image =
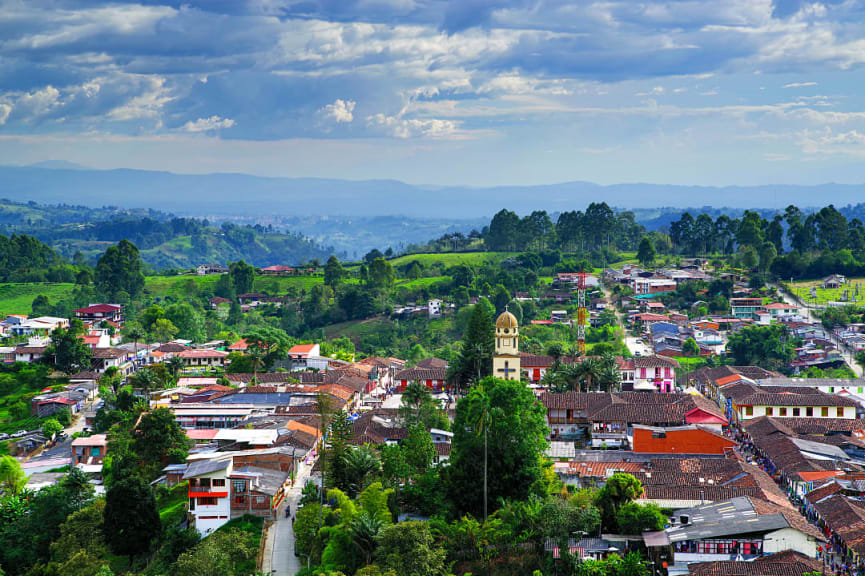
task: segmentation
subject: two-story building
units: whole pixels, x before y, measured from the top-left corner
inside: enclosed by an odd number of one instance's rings
[[[122,323],[122,305],[102,303],[103,304],[92,304],[84,308],[73,310],[73,313],[76,318],[86,323],[99,323],[106,321],[117,323]]]
[[[201,369],[220,368],[224,367],[225,359],[229,353],[221,350],[203,349],[190,349],[188,348],[176,354],[184,363],[185,368],[203,370]]]
[[[671,392],[675,390],[676,376],[676,371],[679,366],[679,362],[672,358],[661,356],[634,357],[634,378],[633,391],[650,391]]]

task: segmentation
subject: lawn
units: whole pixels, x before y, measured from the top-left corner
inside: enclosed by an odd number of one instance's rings
[[[448,281],[452,278],[448,276],[436,276],[438,277],[433,277],[413,279],[405,279],[396,281],[394,285],[397,288],[405,288],[411,290],[424,287],[428,287],[440,281]]]
[[[52,303],[65,298],[70,294],[74,286],[73,284],[57,283],[2,283],[0,287],[0,318],[10,314],[30,314],[33,300],[40,294],[46,295]]]
[[[204,290],[213,287],[219,279],[219,275],[200,276],[192,274],[174,276],[150,276],[146,278],[145,289],[148,293],[156,297],[163,298],[168,295],[179,296],[187,295],[191,292]],[[270,294],[286,293],[290,287],[295,287],[297,291],[308,290],[314,285],[323,283],[323,276],[308,276],[286,277],[264,276],[256,275],[253,290],[266,292]]]
[[[404,265],[416,260],[424,266],[429,266],[435,263],[439,262],[447,266],[452,266],[460,264],[468,264],[474,266],[480,266],[486,264],[496,264],[509,257],[518,255],[520,252],[459,252],[455,253],[438,253],[407,255],[389,261],[395,267]]]
[[[784,284],[803,301],[811,305],[824,305],[830,302],[844,302],[844,294],[846,289],[849,297],[848,303],[860,307],[865,306],[865,278],[848,278],[848,283],[837,289],[826,289],[822,288],[822,280],[803,281]],[[816,299],[811,297],[810,292],[813,287],[816,292]],[[855,294],[858,286],[859,294]]]

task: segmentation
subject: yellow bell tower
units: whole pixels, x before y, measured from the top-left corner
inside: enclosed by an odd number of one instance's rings
[[[493,359],[493,374],[495,378],[517,381],[521,380],[519,346],[518,342],[519,336],[518,322],[515,316],[506,310],[497,318],[495,328],[495,355]]]

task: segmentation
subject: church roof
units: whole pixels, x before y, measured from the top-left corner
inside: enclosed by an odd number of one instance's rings
[[[497,318],[496,323],[496,329],[515,329],[519,326],[516,318],[513,314],[508,311],[505,311]]]

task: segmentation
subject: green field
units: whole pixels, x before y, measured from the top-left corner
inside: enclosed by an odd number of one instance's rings
[[[518,252],[460,252],[456,253],[441,253],[419,254],[403,256],[390,260],[390,263],[395,267],[404,265],[416,261],[425,266],[430,266],[436,263],[441,263],[446,266],[452,266],[462,264],[466,264],[474,266],[481,266],[485,264],[496,264],[507,258],[521,254]]]
[[[188,493],[188,482],[183,482],[173,487],[157,499],[157,507],[163,526],[167,527],[178,524],[183,518],[186,513],[186,509],[189,500]]]
[[[398,280],[394,283],[395,288],[418,289],[416,288],[428,287],[440,281],[448,281],[452,278],[448,276],[438,276],[436,277],[430,277],[426,278]]]
[[[38,295],[44,294],[53,302],[66,298],[70,293],[74,285],[70,284],[28,283],[5,283],[0,285],[0,318],[10,314],[30,314],[32,302]]]
[[[211,288],[215,285],[220,275],[201,276],[190,274],[175,276],[151,276],[146,278],[145,287],[146,293],[155,297],[163,298],[170,295],[175,296],[181,296]],[[261,291],[271,294],[284,293],[288,291],[290,287],[294,287],[298,290],[309,290],[312,286],[323,282],[323,277],[316,276],[281,277],[271,276],[255,276],[254,291]]]
[[[824,305],[830,302],[844,302],[843,298],[845,290],[849,290],[849,304],[861,307],[865,306],[865,278],[848,278],[848,283],[837,289],[826,289],[822,288],[822,280],[801,281],[790,283],[785,283],[785,286],[800,299],[810,305]],[[812,288],[816,289],[816,299],[811,297],[810,293]],[[859,284],[859,296],[856,295],[856,288]]]

